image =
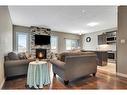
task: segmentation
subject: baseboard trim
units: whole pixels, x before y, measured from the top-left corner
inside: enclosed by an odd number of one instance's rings
[[[119,76],[127,78],[127,74],[119,73],[117,72],[116,74]]]
[[[3,79],[2,83],[0,85],[0,89],[2,89],[5,82],[5,79]]]

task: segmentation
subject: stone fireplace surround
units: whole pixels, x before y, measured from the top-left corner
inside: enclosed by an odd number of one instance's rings
[[[32,26],[31,29],[30,42],[30,52],[33,58],[36,58],[36,50],[39,49],[45,49],[46,51],[46,59],[49,59],[50,58],[51,50],[51,45],[35,45],[35,35],[50,35],[51,33],[50,34],[51,30],[52,29],[50,29],[39,27]]]

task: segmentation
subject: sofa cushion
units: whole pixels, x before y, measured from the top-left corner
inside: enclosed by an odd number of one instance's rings
[[[57,59],[58,58],[57,55],[59,54],[55,53],[52,52],[50,55],[50,59]]]
[[[25,52],[20,53],[18,55],[19,59],[27,59],[26,54],[25,56]]]
[[[11,53],[8,53],[8,58],[11,60],[19,60],[19,58],[17,54],[13,52],[9,52]]]
[[[31,58],[31,54],[29,52],[25,52],[26,57],[27,59]]]
[[[64,69],[64,67],[65,63],[59,60],[53,59],[49,61],[51,62],[51,63],[56,66],[62,69]]]
[[[65,58],[68,56],[74,56],[87,55],[87,56],[95,54],[94,55],[96,54],[93,52],[82,52],[80,51],[76,52],[78,51],[74,52],[76,51],[72,51],[70,52],[64,52],[59,54],[58,60],[65,62]]]

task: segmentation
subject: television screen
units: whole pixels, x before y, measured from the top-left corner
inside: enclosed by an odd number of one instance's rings
[[[50,44],[50,36],[46,35],[35,35],[35,45],[46,45]]]

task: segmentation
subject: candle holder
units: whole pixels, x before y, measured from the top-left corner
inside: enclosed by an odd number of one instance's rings
[[[36,63],[40,62],[39,61],[38,57],[37,59],[36,57]]]

